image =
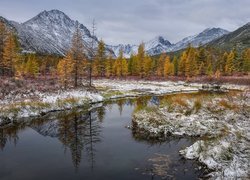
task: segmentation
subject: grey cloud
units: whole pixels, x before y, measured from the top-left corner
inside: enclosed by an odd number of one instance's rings
[[[9,19],[15,20],[19,22],[23,22],[34,16],[43,10],[58,9],[69,15],[72,19],[76,19],[90,28],[92,19],[95,18],[97,22],[97,35],[103,39],[107,43],[111,44],[126,43],[137,44],[143,41],[149,40],[158,35],[163,35],[168,38],[171,42],[175,42],[187,36],[195,34],[200,32],[206,28],[211,27],[220,27],[232,31],[250,21],[249,10],[250,4],[250,0],[163,0],[76,0],[72,1],[66,0],[45,0],[41,1],[29,0],[1,0],[0,5],[0,15],[4,16]]]

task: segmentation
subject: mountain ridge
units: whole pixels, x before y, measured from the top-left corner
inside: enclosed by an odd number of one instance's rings
[[[229,33],[230,32],[221,28],[208,28],[203,31],[202,32],[195,35],[186,37],[174,44],[171,44],[167,39],[162,36],[157,36],[153,39],[149,41],[145,42],[145,48],[146,52],[150,55],[155,55],[168,52],[173,52],[186,48],[190,43],[193,47],[197,47],[201,45],[204,45],[212,41]],[[122,49],[124,45],[121,45]],[[134,46],[138,47],[139,46],[133,45]],[[126,52],[128,53],[126,54],[132,54],[130,53]],[[125,45],[128,46],[130,45]]]
[[[94,41],[94,47],[96,48],[98,44],[99,40],[96,36],[92,36],[90,32],[87,27],[80,23],[76,20],[72,20],[68,15],[61,11],[56,9],[53,9],[48,11],[44,10],[37,15],[30,19],[22,23],[7,20],[6,18],[0,17],[0,20],[4,21],[9,27],[17,32],[21,46],[25,51],[34,51],[39,53],[65,55],[71,45],[71,39],[75,30],[76,24],[79,24],[80,29],[82,33],[82,38],[87,45],[90,46],[91,42]],[[223,39],[227,35],[232,33],[224,29],[211,27],[213,28],[208,28],[197,34],[184,38],[177,42],[172,44],[165,36],[157,36],[149,41],[145,42],[145,50],[148,55],[155,55],[170,52],[174,52],[186,48],[190,44],[195,47],[208,44],[212,45],[217,43],[217,39]],[[126,44],[111,45],[105,44],[106,52],[118,57],[120,48],[124,50],[124,56],[128,57],[132,54],[130,53],[137,54],[138,45]],[[250,24],[248,22],[248,27]]]
[[[75,31],[77,24],[82,34],[82,39],[90,49],[93,40],[95,49],[99,43],[97,37],[91,35],[90,31],[82,24],[77,21],[70,18],[63,12],[55,9],[48,11],[43,11],[37,15],[23,23],[18,23],[14,21],[10,21],[2,17],[0,18],[3,22],[7,23],[7,26],[12,27],[16,32],[18,36],[21,46],[24,51],[41,53],[42,54],[55,54],[64,56],[71,46],[71,40]],[[112,50],[106,49],[107,53],[114,55]]]
[[[234,48],[238,48],[236,49],[241,50],[245,48],[250,48],[250,22],[249,22],[244,25],[240,27],[234,31],[226,35],[212,41],[207,44],[207,46],[211,46],[218,47],[222,49],[228,50]]]

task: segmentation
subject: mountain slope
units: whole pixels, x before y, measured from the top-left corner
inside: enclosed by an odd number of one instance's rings
[[[5,22],[11,26],[15,28],[18,35],[21,46],[25,51],[32,51],[44,54],[50,54],[65,55],[69,49],[71,45],[71,40],[77,26],[78,25],[82,34],[82,38],[88,47],[90,47],[93,40],[94,46],[97,47],[98,42],[97,38],[92,36],[89,30],[82,24],[69,18],[66,14],[58,10],[52,10],[50,11],[44,11],[39,14],[33,18],[25,22],[20,24],[16,22],[10,21]],[[112,50],[106,49],[107,52],[113,54]]]
[[[175,44],[171,44],[167,39],[162,36],[158,36],[151,40],[145,43],[145,50],[147,54],[152,56],[155,55],[167,52],[172,52],[180,50],[186,48],[189,44],[193,46],[194,47],[198,47],[199,45],[203,45],[208,43],[212,41],[229,33],[228,31],[220,28],[209,28],[196,35],[187,37],[183,39]],[[129,57],[131,53],[136,53],[137,51],[138,46],[134,45],[120,45],[116,46],[110,46],[110,48],[114,51],[117,56],[119,52],[120,47],[121,48],[123,49],[125,53],[124,52],[125,57]]]
[[[13,24],[16,28],[20,39],[21,45],[25,50],[29,50],[34,51],[41,53],[57,54],[64,55],[66,51],[70,48],[71,40],[72,37],[78,22],[72,20],[66,15],[62,12],[58,10],[52,10],[50,11],[44,11],[39,14],[33,18],[24,23],[20,24]],[[92,37],[89,31],[86,27],[79,23],[79,27],[83,36],[83,40],[89,44],[93,38],[96,45],[97,39],[94,37]]]
[[[229,33],[228,31],[220,28],[209,28],[207,29],[206,29],[200,33],[196,35],[187,37],[182,40],[178,42],[172,47],[171,51],[175,51],[186,48],[189,44],[193,46],[194,47],[198,47],[199,45],[203,45],[225,35]]]
[[[82,33],[82,38],[89,47],[93,40],[95,48],[97,47],[98,41],[97,37],[93,37],[88,29],[83,25],[71,19],[65,14],[58,10],[53,10],[49,11],[44,11],[33,18],[23,23],[12,22],[0,17],[0,20],[6,23],[9,28],[17,32],[20,42],[22,48],[27,51],[33,51],[45,54],[54,54],[65,55],[71,45],[71,39],[75,30],[76,25],[78,24]],[[249,39],[250,35],[249,29],[250,23],[246,24],[246,25],[231,33],[221,28],[210,28],[206,29],[200,33],[192,36],[187,37],[172,45],[164,36],[158,36],[151,40],[145,43],[145,50],[147,54],[151,56],[167,52],[174,52],[186,48],[190,44],[195,47],[206,44],[219,47],[226,49],[229,49],[236,45],[240,48],[249,47],[250,41]],[[131,44],[123,45],[121,44],[116,46],[110,45],[106,45],[106,52],[118,56],[120,49],[123,49],[125,57],[129,57],[131,53],[137,54],[138,45],[129,45]]]
[[[250,22],[245,25],[230,33],[209,43],[208,44],[209,46],[213,46],[227,50],[231,49],[235,47],[237,47],[237,49],[241,50],[245,48],[250,48]]]
[[[126,58],[130,57],[131,54],[136,54],[137,52],[138,46],[136,45],[129,45],[131,44],[124,45],[120,44],[115,46],[109,45],[107,46],[110,50],[111,48],[117,58],[119,55],[120,49],[122,49],[124,54],[123,54]]]
[[[145,49],[147,53],[147,54],[152,55],[159,54],[163,52],[167,52],[171,49],[172,45],[167,39],[162,36],[158,36],[153,39],[145,43]]]
[[[171,48],[172,44],[165,38],[161,36],[158,36],[153,39],[145,43],[145,50],[148,55],[152,55],[159,54],[163,52],[166,52]],[[109,46],[114,52],[117,57],[119,54],[120,49],[122,49],[124,51],[124,55],[126,58],[130,57],[131,54],[136,54],[138,49],[138,45],[129,45],[131,44],[124,45],[120,44],[116,46]]]

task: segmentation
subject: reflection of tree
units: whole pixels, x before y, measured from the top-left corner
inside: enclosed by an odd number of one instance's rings
[[[94,144],[100,141],[99,135],[100,133],[100,126],[98,121],[93,116],[92,112],[90,112],[80,113],[76,111],[72,111],[72,112],[60,116],[59,121],[59,127],[58,131],[59,135],[59,138],[64,145],[65,147],[65,151],[68,147],[69,148],[71,152],[72,158],[73,163],[77,171],[82,158],[82,151],[84,151],[90,159],[91,161],[91,166],[93,169],[94,157]]]
[[[147,106],[149,101],[151,98],[152,97],[146,97],[148,96],[144,97],[140,97],[136,99],[136,104],[135,111],[141,110],[143,108]]]
[[[105,111],[106,109],[110,111],[112,110],[114,104],[117,104],[119,111],[120,115],[122,115],[124,105],[131,106],[131,107],[134,106],[135,102],[136,102],[136,98],[131,98],[125,99],[127,98],[123,98],[119,99],[111,101],[107,101],[105,102],[103,107],[101,108],[104,108]]]
[[[94,167],[94,159],[96,150],[94,149],[94,145],[99,142],[100,142],[100,126],[95,115],[95,112],[89,111],[89,130],[87,135],[88,139],[86,145],[86,151],[90,161],[91,165],[91,169],[95,168]],[[101,116],[102,119],[99,119],[99,123],[100,122],[103,120],[104,116]],[[106,109],[102,110],[102,115],[104,115],[105,111],[105,110]],[[98,118],[100,118],[100,115],[98,115]],[[102,109],[104,108],[103,106]]]
[[[63,144],[66,152],[67,148],[67,144],[68,145],[70,144],[70,140],[73,135],[72,134],[70,130],[69,129],[70,125],[71,127],[71,121],[70,116],[71,118],[71,113],[66,114],[65,112],[65,115],[60,118],[59,121],[59,129],[58,127],[59,138]]]
[[[77,114],[76,113],[73,117],[73,120],[71,120],[71,125],[73,125],[69,128],[70,132],[70,136],[67,136],[72,138],[70,142],[69,146],[71,150],[72,158],[73,163],[76,169],[77,169],[81,161],[81,154],[83,147],[83,142],[84,130],[83,121],[79,118]]]
[[[14,145],[16,145],[18,141],[19,138],[17,134],[18,134],[19,130],[23,129],[23,126],[17,124],[15,125],[4,128],[0,128],[0,149],[3,150],[8,141],[9,143],[13,142]]]
[[[89,159],[92,168],[94,167],[95,151],[95,144],[100,142],[100,122],[104,118],[105,114],[105,109],[103,106],[102,108],[89,111],[73,110],[69,111],[59,112],[53,113],[48,116],[43,116],[45,117],[31,119],[28,123],[22,123],[2,128],[0,128],[0,149],[4,150],[4,148],[8,142],[12,142],[16,144],[18,140],[18,135],[19,131],[27,127],[30,127],[37,131],[40,134],[44,136],[58,137],[58,139],[62,142],[65,152],[70,149],[73,164],[76,170],[77,170],[82,160],[82,156],[86,155]]]
[[[130,98],[132,99],[127,99],[127,105],[132,107],[135,103],[136,99],[134,98]]]
[[[6,134],[5,134],[3,129],[0,129],[0,149],[3,150],[7,142],[7,139]]]
[[[105,107],[103,106],[99,107],[97,109],[97,115],[100,122],[104,122],[103,121],[105,114]]]
[[[126,101],[126,99],[119,99],[118,101],[117,99],[117,104],[119,109],[120,115],[122,115],[123,107]]]
[[[111,111],[113,107],[113,105],[110,101],[109,103],[104,103],[104,107],[105,106],[107,110]]]
[[[73,111],[68,113],[63,113],[63,115],[59,118],[59,122],[58,127],[59,138],[64,145],[65,147],[65,151],[68,147],[70,149],[72,158],[73,164],[77,171],[81,160],[81,153],[83,149],[83,145],[84,127],[84,122],[80,116],[77,111]]]

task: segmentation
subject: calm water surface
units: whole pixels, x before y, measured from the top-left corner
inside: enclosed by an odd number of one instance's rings
[[[101,107],[88,111],[79,109],[65,112],[54,113],[39,119],[33,119],[26,123],[18,123],[14,126],[0,129],[0,180],[29,180],[34,179],[38,180],[73,179],[133,179],[196,179],[202,174],[197,169],[197,165],[195,162],[182,159],[177,152],[181,149],[192,144],[191,139],[177,139],[169,138],[161,142],[157,141],[148,140],[133,133],[131,129],[126,127],[131,126],[132,112],[141,105],[159,105],[159,98],[155,97],[120,100],[113,102],[107,103]]]

